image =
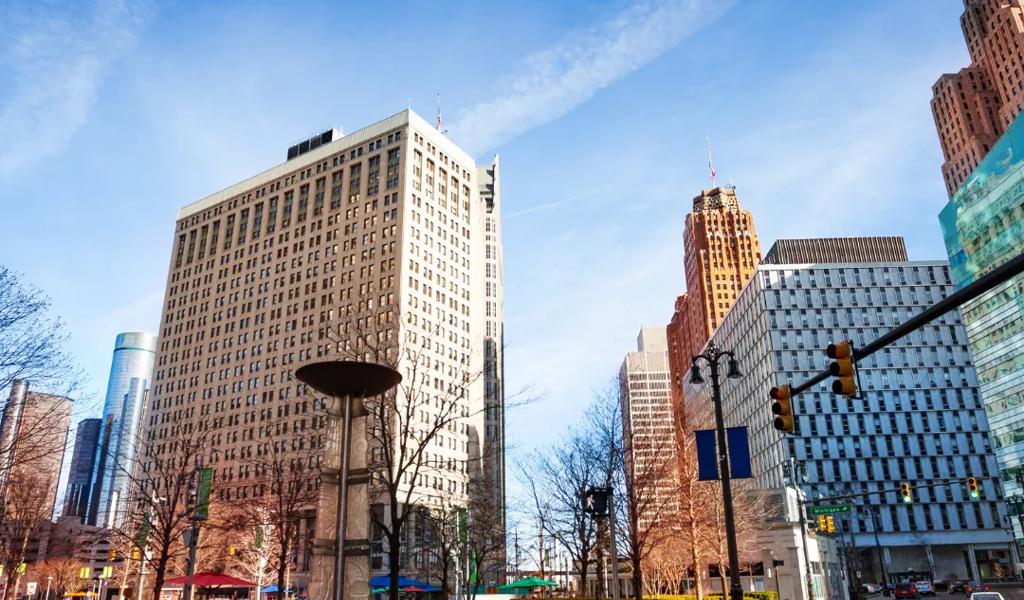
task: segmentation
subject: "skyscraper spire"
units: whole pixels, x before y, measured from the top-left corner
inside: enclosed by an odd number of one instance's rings
[[[709,172],[711,183],[711,187],[713,188],[717,187],[717,177],[716,172],[713,166],[712,155],[710,142],[708,136],[706,136],[706,144],[708,160]]]

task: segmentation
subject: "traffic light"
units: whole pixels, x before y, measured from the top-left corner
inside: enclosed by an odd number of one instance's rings
[[[823,533],[827,531],[827,520],[825,515],[819,515],[817,518],[817,530]]]
[[[772,407],[772,411],[776,416],[773,423],[775,429],[784,433],[794,433],[796,424],[793,408],[791,389],[788,384],[771,388],[769,395],[773,402]]]
[[[827,525],[826,529],[827,533],[835,533],[836,529],[835,528],[835,520],[833,516],[826,516],[826,525]]]
[[[979,496],[979,489],[977,479],[973,477],[969,477],[967,481],[967,486],[970,498],[973,499],[977,499]]]
[[[132,560],[139,560],[141,556],[141,554],[138,548],[136,548],[132,550],[131,556]]]
[[[907,483],[901,483],[900,488],[900,493],[903,503],[908,504],[912,503],[913,500],[910,485]]]
[[[831,387],[833,393],[840,394],[853,399],[857,394],[857,387],[852,344],[847,340],[829,345],[826,350],[827,356],[834,360],[828,367],[829,372],[834,378]]]
[[[235,556],[236,552],[236,550],[234,546],[229,544],[228,549],[228,555],[231,556]]]
[[[116,549],[111,549],[109,552],[109,556],[108,561],[113,561],[117,560],[118,556],[118,553]]]

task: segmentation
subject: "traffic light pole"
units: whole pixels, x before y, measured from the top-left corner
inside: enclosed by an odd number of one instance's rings
[[[802,480],[802,476],[798,478],[798,466],[795,458],[790,458],[790,476],[792,484],[796,490],[800,523],[801,538],[806,569],[806,575],[805,580],[807,588],[807,592],[809,600],[815,600],[813,582],[813,574],[811,568],[810,555],[808,545],[807,525],[805,513],[805,504],[803,491],[799,484]]]
[[[969,301],[974,299],[1006,282],[1017,275],[1024,273],[1024,252],[1006,262],[926,309],[868,344],[854,350],[853,357],[855,362],[867,357],[937,318]],[[831,373],[826,369],[798,385],[791,387],[791,395],[794,396],[807,390],[830,377]]]

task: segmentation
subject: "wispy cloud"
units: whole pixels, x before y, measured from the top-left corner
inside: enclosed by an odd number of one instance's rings
[[[509,212],[505,212],[502,216],[503,220],[507,220],[525,216],[536,213],[553,210],[565,204],[593,196],[598,192],[595,190],[572,195],[562,199],[543,203],[527,207],[522,209]]]
[[[496,144],[559,118],[590,98],[598,91],[641,67],[715,19],[731,6],[732,0],[663,0],[651,2],[640,2],[593,28],[569,35],[553,46],[529,56],[521,70],[497,82],[494,99],[472,107],[451,126],[453,139],[458,139],[463,147],[475,153],[493,148]]]
[[[5,140],[0,150],[0,177],[9,177],[45,158],[57,155],[86,121],[95,99],[97,88],[112,62],[134,44],[138,32],[151,12],[149,4],[120,0],[97,0],[91,3],[57,5],[30,2],[4,5],[0,37],[0,80],[9,92],[0,97],[0,139]]]

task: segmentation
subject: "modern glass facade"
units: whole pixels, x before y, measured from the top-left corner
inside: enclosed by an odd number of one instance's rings
[[[89,504],[84,521],[89,525],[109,526],[123,519],[131,469],[135,458],[138,436],[153,371],[157,337],[146,332],[128,332],[117,335],[94,463]]]
[[[940,221],[955,285],[961,287],[1024,251],[1024,121],[1019,117],[1014,121],[940,213]],[[961,308],[987,414],[1004,489],[1007,496],[1024,494],[1016,476],[1021,475],[1024,458],[1024,278],[1017,277]],[[1019,523],[1015,522],[1016,538],[1024,538]]]
[[[101,422],[100,418],[91,418],[80,421],[75,438],[75,443],[71,461],[63,511],[63,516],[85,517],[89,497],[89,486],[93,473]]]
[[[957,312],[949,313],[859,363],[861,398],[851,400],[834,395],[824,383],[796,397],[798,435],[783,436],[773,428],[768,391],[772,386],[803,381],[827,365],[824,350],[830,342],[847,338],[860,347],[953,291],[947,263],[937,261],[837,263],[818,261],[808,264],[762,264],[712,339],[720,348],[738,351],[744,378],[722,386],[727,425],[747,425],[755,480],[762,489],[774,492],[787,486],[786,464],[793,459],[805,469],[808,499],[848,495],[853,511],[835,518],[846,543],[859,550],[864,577],[882,578],[881,564],[891,581],[908,572],[931,572],[935,577],[1012,578],[1015,563],[988,428],[967,346],[967,335]],[[915,486],[913,504],[900,503],[897,492],[901,481]],[[968,498],[966,480],[976,476],[983,490],[979,499]],[[930,482],[942,485],[915,487]]]

